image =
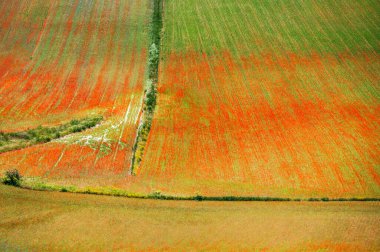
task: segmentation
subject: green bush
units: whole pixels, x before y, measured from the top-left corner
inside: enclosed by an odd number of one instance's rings
[[[158,73],[159,57],[159,51],[155,43],[152,43],[152,44],[149,49],[148,65],[149,79],[151,79],[155,81],[156,82],[158,77]]]
[[[80,132],[86,129],[86,128],[85,126],[78,125],[71,127],[69,130],[70,132],[75,133]]]
[[[64,187],[63,187],[59,190],[62,192],[68,192],[68,189]]]
[[[9,138],[7,134],[3,132],[0,132],[0,141],[4,141],[5,142],[9,140]]]
[[[20,174],[17,169],[12,170],[6,171],[5,176],[4,180],[3,178],[3,183],[7,185],[18,186],[20,186],[22,176]]]
[[[78,125],[79,123],[79,121],[75,119],[73,120],[71,120],[70,123],[72,125]]]
[[[200,195],[196,195],[194,198],[194,200],[199,201],[203,201],[205,198],[204,197]]]
[[[318,198],[309,198],[308,201],[320,201],[320,199]]]
[[[157,91],[156,87],[152,82],[150,79],[147,84],[148,84],[148,89],[146,93],[145,100],[145,105],[147,110],[151,113],[153,112],[156,105]]]
[[[42,136],[37,136],[36,141],[38,143],[45,143],[51,141],[51,138],[49,136],[41,135]]]

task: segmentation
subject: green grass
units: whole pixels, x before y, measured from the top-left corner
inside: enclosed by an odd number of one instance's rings
[[[53,127],[46,127],[40,126],[36,128],[18,132],[0,132],[0,153],[19,149],[30,146],[36,144],[45,143],[55,139],[74,133],[80,132],[93,127],[100,123],[104,118],[101,116],[96,116],[77,120],[75,119],[65,124]]]
[[[347,51],[351,52],[367,50],[380,52],[379,42],[380,30],[378,24],[380,20],[380,6],[377,1],[369,0],[337,1],[333,0],[321,1],[304,0],[298,1],[273,1],[269,0],[259,1],[255,0],[243,1],[217,0],[189,1],[167,0],[165,4],[165,27],[169,27],[165,35],[165,48],[170,51],[183,51],[190,47],[198,51],[211,52],[217,49],[228,50],[234,53],[249,53],[292,51],[297,52],[318,52],[322,53],[342,51]]]

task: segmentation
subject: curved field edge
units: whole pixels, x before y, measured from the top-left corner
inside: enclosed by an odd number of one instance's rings
[[[244,196],[240,195],[236,196],[232,195],[222,196],[211,196],[199,195],[199,194],[191,196],[168,194],[157,191],[147,194],[135,193],[115,187],[89,187],[79,188],[75,186],[63,186],[50,183],[46,180],[36,177],[32,178],[28,177],[21,179],[20,183],[17,187],[25,189],[40,191],[53,191],[65,193],[70,193],[89,194],[109,196],[143,199],[172,200],[184,200],[207,201],[299,201],[307,201],[311,202],[320,201],[324,202],[345,201],[380,201],[380,198],[359,197],[343,198],[314,197],[312,198],[292,198],[276,197],[254,196]]]

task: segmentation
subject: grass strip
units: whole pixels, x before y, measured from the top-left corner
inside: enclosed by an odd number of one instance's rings
[[[0,132],[0,153],[16,150],[31,146],[37,144],[45,143],[58,138],[74,133],[83,131],[87,129],[95,126],[103,120],[103,116],[96,116],[77,120],[75,119],[65,124],[53,127],[46,127],[40,126],[36,128],[18,132]]]

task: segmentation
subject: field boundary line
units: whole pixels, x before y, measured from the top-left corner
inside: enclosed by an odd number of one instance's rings
[[[196,195],[178,195],[164,194],[158,191],[147,194],[136,193],[125,190],[112,187],[90,187],[78,188],[74,186],[65,186],[45,183],[44,180],[38,177],[26,177],[21,179],[21,183],[18,187],[27,190],[57,192],[62,192],[78,194],[90,194],[104,196],[123,197],[127,198],[146,199],[165,200],[210,201],[254,201],[291,202],[336,202],[340,201],[349,202],[362,202],[367,201],[376,202],[380,201],[380,198],[372,197],[331,198],[325,197],[295,198],[278,197],[268,196],[238,196],[234,195],[218,196],[207,196],[198,194]],[[5,179],[0,177],[0,182]]]
[[[131,175],[136,175],[136,170],[140,167],[151,128],[155,109],[157,102],[157,89],[160,55],[161,39],[162,35],[161,34],[163,26],[162,16],[163,8],[163,0],[154,0],[152,4],[152,16],[150,25],[149,38],[147,66],[147,79],[145,85],[143,103],[141,110],[140,118],[135,141],[132,150],[132,154],[130,168],[128,173]]]

